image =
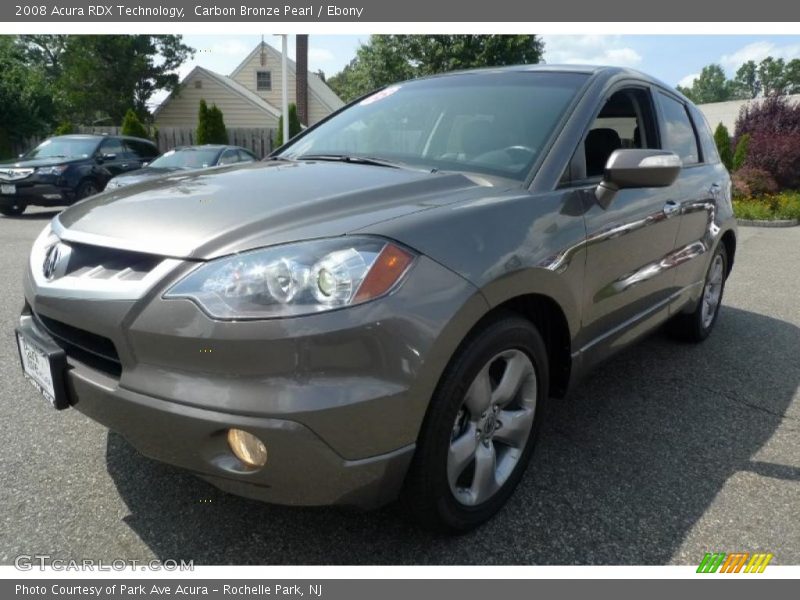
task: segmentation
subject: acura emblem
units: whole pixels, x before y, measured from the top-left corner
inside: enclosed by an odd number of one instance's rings
[[[43,264],[43,274],[48,281],[53,279],[57,276],[63,275],[66,270],[71,248],[59,242],[51,246],[46,252]]]

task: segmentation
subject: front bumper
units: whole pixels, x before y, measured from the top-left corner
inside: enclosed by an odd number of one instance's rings
[[[15,195],[0,195],[0,204],[8,204],[14,202],[19,202],[41,206],[56,206],[70,203],[74,197],[74,191],[69,188],[56,185],[52,183],[45,183],[27,182],[25,183],[0,181],[0,183],[15,185],[16,191]]]
[[[29,275],[26,281],[26,307],[19,325],[61,343],[63,328],[55,331],[53,323],[81,330],[77,343],[92,342],[88,336],[103,336],[114,346],[121,369],[114,374],[66,346],[68,368],[65,385],[71,404],[79,411],[123,435],[143,455],[190,470],[228,492],[274,503],[300,505],[343,505],[372,508],[393,500],[401,488],[427,406],[442,370],[465,333],[486,309],[483,297],[462,278],[421,256],[409,277],[394,295],[347,310],[293,319],[227,323],[210,320],[189,300],[163,300],[155,289],[139,302],[50,296],[45,285],[37,286]],[[244,429],[262,439],[268,450],[268,463],[259,470],[248,469],[233,456],[226,443],[228,428]]]

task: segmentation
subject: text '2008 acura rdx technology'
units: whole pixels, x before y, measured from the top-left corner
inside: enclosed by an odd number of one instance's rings
[[[34,244],[25,281],[26,302],[16,333],[24,371],[56,408],[73,407],[123,435],[143,454],[191,470],[226,491],[275,503],[375,507],[401,496],[421,524],[461,532],[486,520],[503,506],[520,480],[537,440],[545,400],[562,396],[590,367],[664,322],[686,340],[703,341],[714,327],[737,245],[728,178],[701,113],[685,97],[643,74],[619,68],[525,66],[450,74],[390,86],[357,101],[294,138],[264,162],[191,172],[108,192],[80,202],[53,219]]]

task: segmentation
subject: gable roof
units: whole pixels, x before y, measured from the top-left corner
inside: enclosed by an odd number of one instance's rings
[[[315,96],[320,103],[332,112],[344,106],[344,103],[326,83],[320,78],[318,74],[308,71],[308,83],[309,93]],[[275,58],[279,60],[282,58],[282,53],[267,43],[263,41],[257,45],[238,66],[233,70],[229,76],[230,80],[234,78],[243,70],[247,63],[252,59],[264,48]],[[288,71],[296,76],[296,62],[287,56],[287,61]]]
[[[204,75],[252,104],[257,108],[277,118],[280,117],[280,111],[276,108],[253,92],[231,78],[196,65],[192,70],[181,82],[182,83],[191,79],[194,75],[199,74]],[[174,91],[153,111],[153,116],[157,115],[164,106],[173,98]]]

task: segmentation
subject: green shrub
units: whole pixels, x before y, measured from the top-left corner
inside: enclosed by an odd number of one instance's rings
[[[733,203],[734,213],[737,218],[751,220],[771,220],[800,219],[800,192],[791,191],[778,194],[735,200]]]
[[[124,117],[120,131],[121,135],[136,137],[145,139],[149,138],[149,132],[147,127],[142,123],[137,114],[133,109],[128,109]]]
[[[74,124],[68,121],[62,121],[56,128],[53,135],[59,136],[72,134],[77,132],[77,129]]]
[[[289,119],[289,135],[290,139],[302,131],[302,127],[297,112],[297,108],[295,103],[290,103],[288,107]],[[283,134],[283,115],[280,115],[278,122],[278,128],[275,145],[278,147],[284,145]]]
[[[729,171],[732,170],[733,158],[731,147],[731,141],[729,132],[725,126],[720,121],[714,133],[714,140],[721,160],[723,164]]]
[[[207,144],[228,144],[228,139],[227,132],[222,111],[214,104],[209,108],[204,99],[201,99],[199,104],[198,123],[196,134],[196,142],[198,145]]]
[[[208,130],[208,143],[217,144],[228,144],[228,139],[227,130],[222,112],[214,103],[208,110],[209,129]]]
[[[747,157],[750,139],[750,134],[743,134],[736,143],[736,146],[732,161],[732,167],[733,171],[737,171],[743,167],[746,161]]]

